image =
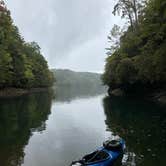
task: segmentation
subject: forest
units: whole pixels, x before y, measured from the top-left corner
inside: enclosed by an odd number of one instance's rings
[[[97,73],[87,72],[78,72],[67,69],[52,69],[52,73],[54,74],[54,78],[55,78],[54,82],[56,82],[56,85],[65,86],[77,86],[77,85],[82,86],[86,86],[90,85],[88,86],[93,87],[95,86],[100,87],[102,86],[102,82],[100,78],[101,78],[101,74]]]
[[[141,94],[147,94],[152,92],[161,91],[165,90],[166,86],[166,21],[166,0],[150,0],[146,1],[140,0],[119,0],[114,7],[113,14],[115,15],[119,15],[126,20],[127,24],[127,28],[122,29],[119,25],[115,25],[110,32],[108,38],[110,45],[107,52],[108,56],[106,60],[105,71],[102,77],[104,84],[109,86],[109,92],[118,89],[122,90],[126,94],[132,94],[136,93]]]
[[[30,88],[47,87],[51,85],[53,81],[53,75],[50,71],[48,67],[47,62],[40,52],[40,48],[38,44],[35,42],[31,42],[29,43],[25,42],[23,38],[20,34],[18,28],[14,25],[10,12],[5,5],[3,1],[0,1],[0,89],[9,88],[7,87],[18,88],[26,88],[26,89]]]

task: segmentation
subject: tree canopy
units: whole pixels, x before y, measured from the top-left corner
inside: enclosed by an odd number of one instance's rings
[[[103,79],[104,83],[110,87],[110,89],[120,88],[129,92],[131,89],[132,91],[139,90],[137,91],[144,90],[150,90],[158,88],[165,88],[166,82],[166,54],[165,56],[166,50],[166,4],[165,0],[149,0],[145,3],[146,5],[139,11],[138,20],[134,20],[134,25],[138,21],[138,27],[137,25],[133,31],[133,25],[130,24],[128,28],[120,37],[119,45],[114,51],[110,53],[106,60],[105,71],[103,75]],[[111,45],[110,48],[114,46]]]
[[[29,43],[25,42],[21,35],[20,34],[18,28],[14,25],[11,17],[10,12],[6,7],[3,1],[0,1],[0,88],[12,87],[21,88],[44,87],[50,86],[52,83],[53,78],[52,77],[52,73],[49,71],[47,63],[40,51],[40,48],[37,43],[33,42]]]

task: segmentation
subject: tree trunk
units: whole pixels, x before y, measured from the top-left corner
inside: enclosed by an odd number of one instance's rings
[[[137,27],[138,25],[138,14],[137,9],[136,0],[133,0],[133,9],[135,17],[135,23]]]
[[[134,29],[133,22],[131,14],[129,12],[128,16],[130,21],[130,24],[133,31]]]

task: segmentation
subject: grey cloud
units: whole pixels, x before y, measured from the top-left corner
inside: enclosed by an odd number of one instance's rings
[[[41,0],[8,0],[7,3],[8,6],[11,11],[15,23],[19,28],[26,41],[37,41],[41,47],[45,57],[46,57],[51,67],[56,67],[71,68],[77,70],[84,70],[99,71],[103,70],[104,62],[104,58],[106,43],[106,36],[108,32],[111,27],[117,20],[112,16],[111,12],[113,5],[113,0],[49,0],[45,1]],[[84,60],[80,61],[80,58]],[[88,61],[85,59],[88,58]],[[96,60],[96,63],[93,61]]]

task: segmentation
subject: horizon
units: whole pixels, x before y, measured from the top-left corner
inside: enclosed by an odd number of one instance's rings
[[[92,71],[84,71],[74,70],[66,68],[50,68],[50,70],[56,70],[54,71],[59,70],[66,70],[74,72],[85,73],[89,73],[100,74],[104,74],[102,72]]]

